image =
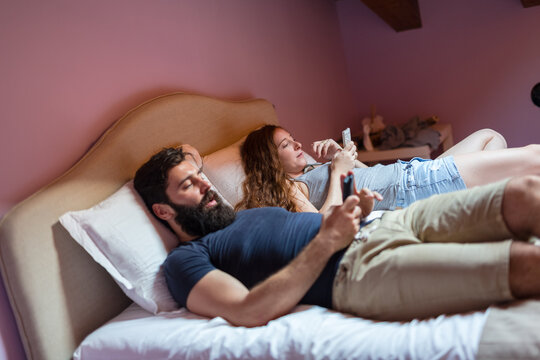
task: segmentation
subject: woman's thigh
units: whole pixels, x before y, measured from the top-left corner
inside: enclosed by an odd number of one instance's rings
[[[540,146],[536,144],[518,148],[512,148],[489,151],[482,151],[473,153],[457,155],[454,156],[455,164],[461,176],[467,187],[471,187],[501,180],[510,177],[524,175],[540,175]]]

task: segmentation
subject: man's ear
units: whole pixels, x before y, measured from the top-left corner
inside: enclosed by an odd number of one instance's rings
[[[152,209],[155,215],[159,218],[166,221],[170,220],[174,218],[175,214],[174,210],[167,204],[159,203],[155,203],[152,205]]]

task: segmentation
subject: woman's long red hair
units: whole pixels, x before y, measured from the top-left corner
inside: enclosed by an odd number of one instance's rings
[[[284,170],[279,159],[277,146],[274,143],[273,137],[275,130],[282,127],[273,125],[267,125],[249,134],[240,149],[242,162],[246,177],[242,185],[244,195],[242,199],[235,207],[236,210],[270,206],[281,207],[294,212],[298,212],[299,210],[291,195],[293,190],[293,184]]]

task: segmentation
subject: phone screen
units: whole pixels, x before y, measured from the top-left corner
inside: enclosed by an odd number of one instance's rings
[[[350,128],[346,128],[346,129],[342,131],[342,137],[343,147],[346,147],[351,140],[351,135]]]
[[[349,174],[344,178],[343,183],[343,202],[349,196],[353,194],[354,184],[354,178],[352,174]]]

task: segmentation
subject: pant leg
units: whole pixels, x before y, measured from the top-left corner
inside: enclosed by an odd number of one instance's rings
[[[540,322],[540,298],[513,302],[505,305],[490,308],[480,340],[476,360],[505,360],[510,359],[514,360],[535,359],[540,359],[540,332],[538,331]]]
[[[427,317],[444,313],[459,312],[482,308],[496,302],[512,299],[508,282],[509,252],[511,241],[502,241],[511,237],[501,216],[502,197],[507,181],[434,197],[416,203],[405,209],[387,213],[379,220],[374,221],[365,230],[370,233],[364,239],[353,242],[341,261],[334,283],[333,294],[333,305],[338,310],[352,313],[365,317],[388,320],[406,320],[419,317]]]

